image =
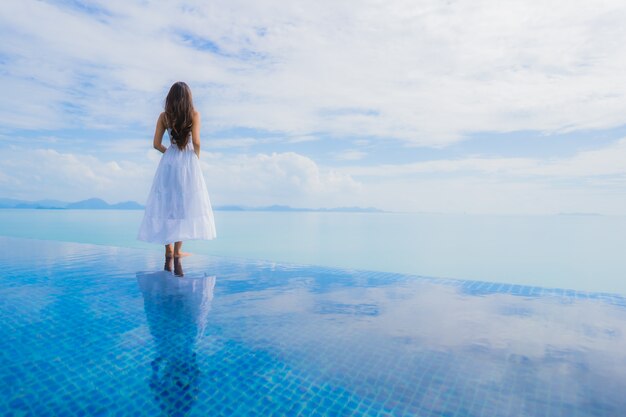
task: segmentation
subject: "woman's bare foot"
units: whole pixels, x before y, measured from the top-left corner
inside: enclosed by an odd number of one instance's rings
[[[179,257],[177,258],[191,256],[192,254],[188,252],[184,252],[180,251],[181,252],[174,253],[174,257]]]

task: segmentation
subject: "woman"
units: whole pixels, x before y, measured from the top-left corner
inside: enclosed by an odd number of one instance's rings
[[[179,257],[189,255],[181,251],[183,240],[198,239],[210,240],[216,237],[214,219],[209,197],[199,163],[200,147],[200,114],[194,109],[190,88],[183,82],[176,82],[171,87],[165,101],[165,111],[158,116],[153,142],[153,147],[163,153],[154,177],[153,183],[147,200],[143,219],[138,234],[139,240],[165,245],[165,269],[171,272],[173,259],[175,275],[183,275]],[[162,145],[162,137],[167,130],[171,145],[167,148]]]

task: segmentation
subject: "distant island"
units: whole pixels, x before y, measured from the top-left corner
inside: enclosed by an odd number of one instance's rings
[[[128,201],[111,204],[100,198],[92,198],[75,202],[68,202],[50,199],[33,201],[29,201],[5,198],[0,198],[0,209],[57,209],[61,210],[68,209],[106,210],[110,209],[115,210],[143,210],[144,206],[134,201]],[[351,212],[380,213],[385,211],[376,208],[370,207],[365,208],[357,207],[313,208],[295,208],[284,205],[276,205],[257,207],[234,205],[213,206],[215,211],[252,211],[275,212]]]
[[[28,201],[4,198],[0,198],[0,208],[35,209],[113,209],[136,210],[144,209],[145,207],[134,201],[127,201],[114,204],[110,204],[103,200],[98,198],[92,198],[75,202],[68,202],[57,200],[46,200]]]

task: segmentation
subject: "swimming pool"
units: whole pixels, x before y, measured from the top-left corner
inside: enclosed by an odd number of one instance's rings
[[[619,295],[473,281],[429,278],[407,275],[260,262],[195,255],[183,260],[185,276],[180,279],[162,270],[161,254],[137,249],[0,237],[0,407],[1,415],[95,415],[284,416],[622,416],[626,406],[626,300]]]

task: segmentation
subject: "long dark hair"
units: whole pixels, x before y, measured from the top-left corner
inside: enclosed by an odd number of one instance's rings
[[[173,84],[170,89],[165,101],[165,105],[166,127],[170,128],[172,138],[179,149],[184,150],[191,134],[194,109],[190,87],[185,83],[180,81]]]

